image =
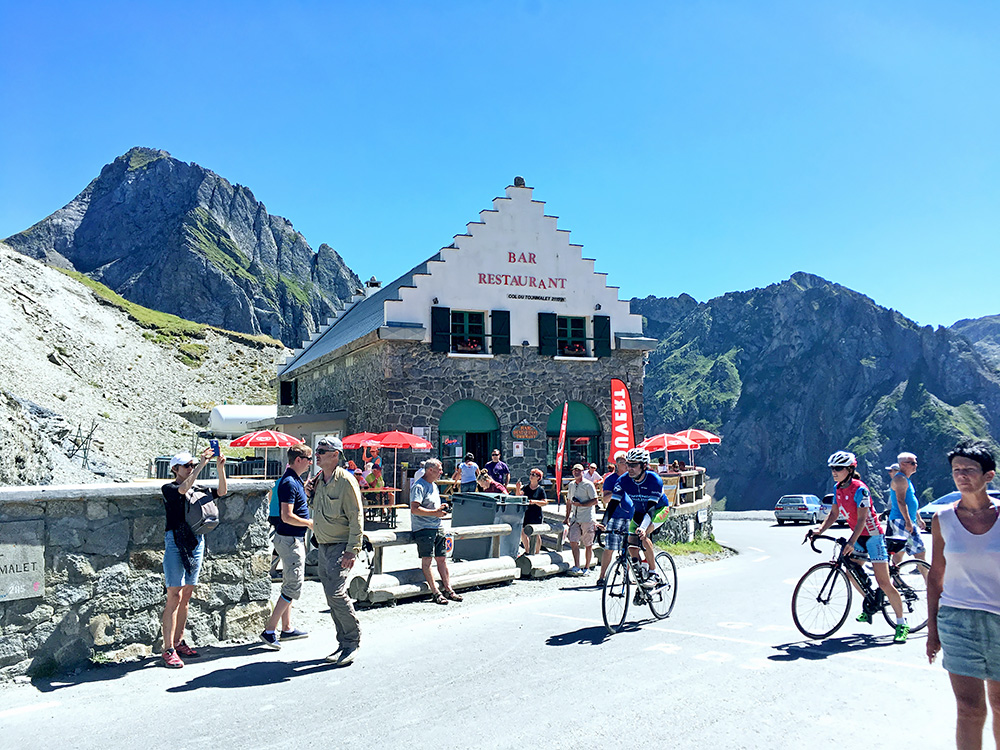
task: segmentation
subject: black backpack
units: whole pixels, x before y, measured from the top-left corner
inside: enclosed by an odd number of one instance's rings
[[[196,489],[185,502],[185,520],[192,530],[194,534],[199,535],[212,531],[218,526],[220,519],[219,509],[211,493]]]

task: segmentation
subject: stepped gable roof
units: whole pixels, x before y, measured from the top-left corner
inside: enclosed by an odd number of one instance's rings
[[[427,266],[429,262],[442,260],[438,253],[372,294],[347,307],[344,311],[337,314],[332,323],[319,337],[310,343],[306,343],[301,351],[295,353],[279,372],[279,376],[285,376],[302,367],[386,325],[384,303],[390,300],[400,300],[400,288],[414,285],[413,279],[415,275],[424,275],[428,273]]]

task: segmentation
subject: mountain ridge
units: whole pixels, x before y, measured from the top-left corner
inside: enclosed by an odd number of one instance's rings
[[[702,450],[698,459],[717,479],[713,493],[731,509],[769,508],[782,493],[828,492],[827,455],[843,447],[858,453],[864,477],[880,497],[885,492],[885,467],[904,449],[924,456],[918,481],[926,495],[941,494],[951,487],[944,454],[962,436],[979,436],[996,443],[1000,430],[1000,375],[965,337],[944,327],[923,326],[853,290],[800,271],[784,281],[761,288],[725,294],[700,304],[690,297],[633,299],[632,311],[643,315],[645,330],[660,341],[648,360],[644,391],[647,434],[699,426],[719,432],[725,439],[716,449]]]
[[[323,242],[316,252],[286,218],[269,214],[250,190],[196,164],[183,162],[160,150],[136,146],[110,163],[67,205],[4,242],[30,257],[84,273],[135,303],[198,322],[247,333],[268,335],[296,347],[346,303],[363,284],[333,248]]]

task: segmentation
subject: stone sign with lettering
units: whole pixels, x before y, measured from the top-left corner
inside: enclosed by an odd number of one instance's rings
[[[0,601],[42,597],[44,593],[44,520],[35,521],[16,521],[0,524]]]

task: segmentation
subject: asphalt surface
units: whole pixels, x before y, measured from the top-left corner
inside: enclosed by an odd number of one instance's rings
[[[926,663],[923,632],[901,646],[891,643],[892,631],[881,619],[869,627],[853,622],[859,602],[842,630],[822,643],[805,640],[791,623],[790,600],[794,583],[809,566],[823,559],[800,544],[805,528],[758,520],[719,521],[716,537],[741,553],[728,559],[680,568],[678,602],[670,619],[652,621],[647,610],[629,615],[632,626],[611,637],[603,626],[596,578],[560,578],[468,592],[464,602],[441,607],[425,601],[362,612],[363,646],[354,665],[335,669],[322,661],[336,646],[328,616],[303,613],[297,624],[310,626],[311,636],[273,652],[255,644],[211,648],[180,671],[162,668],[157,660],[92,669],[70,679],[0,688],[0,733],[4,747],[107,748],[137,744],[147,748],[268,747],[287,739],[292,747],[521,748],[557,746],[704,748],[851,748],[881,745],[902,748],[953,747],[954,702],[945,671]]]

